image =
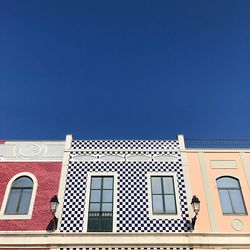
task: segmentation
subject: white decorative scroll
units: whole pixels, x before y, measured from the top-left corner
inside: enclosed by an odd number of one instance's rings
[[[92,155],[75,155],[77,156],[73,156],[71,160],[74,161],[84,162],[88,162],[97,161],[97,157]]]
[[[175,162],[179,159],[175,156],[171,155],[158,155],[153,157],[154,161],[159,162]]]
[[[105,156],[100,156],[99,159],[101,161],[107,162],[110,161],[118,162],[125,161],[125,158],[123,156],[117,155],[103,155]]]
[[[62,161],[63,159],[64,147],[64,141],[11,141],[7,141],[3,144],[0,144],[0,161]]]
[[[147,162],[152,161],[152,158],[148,156],[144,155],[130,155],[126,157],[126,160],[131,162],[132,161],[143,162]]]

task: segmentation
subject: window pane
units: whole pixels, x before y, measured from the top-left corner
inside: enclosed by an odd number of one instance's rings
[[[19,207],[18,212],[20,214],[28,214],[28,213],[30,202],[32,191],[32,189],[24,189],[22,193],[22,194]]]
[[[33,187],[33,181],[28,177],[21,177],[17,179],[13,182],[12,187]]]
[[[237,188],[239,187],[239,183],[238,180],[235,179],[230,177],[224,177],[217,179],[217,186],[220,188]]]
[[[162,195],[153,195],[153,213],[162,213],[164,212],[163,207],[163,202]]]
[[[231,199],[234,212],[235,213],[244,214],[246,213],[243,200],[242,195],[240,191],[241,190],[232,190],[228,191],[230,192],[230,197]]]
[[[100,210],[100,203],[90,203],[90,209],[88,209],[92,212],[99,212]]]
[[[103,203],[102,206],[102,211],[105,212],[112,212],[112,203]]]
[[[161,179],[161,177],[151,177],[152,183],[152,194],[162,194]]]
[[[176,208],[175,199],[174,195],[164,195],[165,205],[166,213],[175,214],[176,214]]]
[[[233,212],[230,199],[229,196],[229,194],[227,190],[219,190],[219,195],[222,208],[223,213],[225,214],[229,213],[233,213]]]
[[[112,192],[113,194],[112,190],[103,190],[103,202],[112,202]]]
[[[113,189],[113,178],[111,177],[104,177],[103,180],[103,189]]]
[[[7,206],[5,212],[5,214],[16,214],[17,212],[17,208],[19,200],[19,198],[21,191],[20,189],[11,189],[10,194],[8,200]]]
[[[90,201],[93,202],[100,202],[101,200],[101,191],[99,190],[91,190],[91,197]]]
[[[174,194],[173,182],[173,178],[171,177],[165,177],[163,178],[164,194]]]
[[[101,189],[101,177],[92,177],[91,185],[91,189]]]

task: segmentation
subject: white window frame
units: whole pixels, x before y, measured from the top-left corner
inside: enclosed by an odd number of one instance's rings
[[[0,212],[0,219],[12,220],[25,219],[31,219],[32,217],[33,210],[34,206],[38,183],[36,177],[32,174],[28,172],[21,172],[12,177],[8,183],[6,188],[5,193],[2,204]],[[33,183],[33,188],[31,197],[30,202],[28,213],[23,215],[15,214],[5,214],[5,212],[7,204],[11,189],[11,187],[13,183],[16,179],[21,177],[25,177],[26,176],[32,179]]]
[[[148,172],[147,175],[148,196],[149,206],[149,219],[180,219],[182,218],[180,206],[179,190],[177,182],[177,174],[174,172]],[[172,177],[173,179],[174,186],[175,192],[175,196],[176,208],[177,214],[154,214],[153,211],[152,193],[151,182],[151,177],[157,177],[155,176],[164,177]]]
[[[91,179],[92,177],[96,177],[101,176],[99,177],[111,176],[114,178],[113,191],[113,231],[109,233],[116,232],[117,230],[116,226],[117,224],[117,184],[118,176],[116,172],[88,172],[87,175],[86,191],[85,204],[83,230],[83,232],[92,233],[87,231],[88,220],[89,204],[90,199]]]

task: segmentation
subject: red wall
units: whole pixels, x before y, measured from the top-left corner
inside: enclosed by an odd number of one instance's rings
[[[0,206],[2,203],[6,188],[8,183],[12,177],[21,172],[28,172],[33,174],[37,179],[38,184],[33,211],[32,218],[25,220],[6,220],[0,219],[0,231],[19,231],[42,230],[46,230],[47,227],[52,217],[50,210],[50,200],[53,196],[58,194],[59,183],[62,163],[60,162],[0,162]]]
[[[51,248],[0,248],[2,250],[48,250]]]

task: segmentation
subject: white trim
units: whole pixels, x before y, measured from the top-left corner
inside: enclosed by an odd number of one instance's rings
[[[35,201],[35,198],[37,190],[38,183],[36,177],[32,174],[28,172],[21,172],[12,177],[8,183],[7,187],[6,188],[4,197],[1,208],[0,213],[0,219],[16,220],[21,219],[30,219],[32,218],[32,214]],[[9,195],[13,181],[22,176],[27,176],[31,178],[33,182],[33,188],[30,202],[28,214],[22,215],[9,215],[4,214],[6,207]]]
[[[210,249],[214,248],[231,249],[250,249],[250,234],[248,233],[190,233],[185,232],[185,233],[178,232],[178,233],[102,233],[57,233],[31,232],[22,232],[0,232],[0,248],[63,248],[96,247],[100,248],[121,247],[131,247],[135,248],[156,247],[190,247],[194,249]]]
[[[244,152],[249,153],[250,151],[249,149],[225,149],[221,148],[215,149],[202,149],[196,148],[198,149],[191,148],[189,149],[183,149],[185,150],[181,149],[180,151],[185,152],[217,152],[215,153],[222,152],[220,153],[232,152],[230,153],[235,152],[235,153]]]
[[[192,199],[193,193],[192,191],[191,180],[189,166],[187,158],[187,153],[185,152],[181,152],[181,157],[183,172],[184,178],[184,182],[186,190],[186,194],[188,206],[188,220],[191,221],[191,215],[194,214],[194,213],[191,206],[190,205]]]
[[[179,142],[179,146],[180,150],[184,150],[185,148],[185,144],[184,135],[179,135],[178,134],[177,139]]]
[[[250,169],[249,163],[246,157],[246,154],[244,153],[240,153],[240,156],[241,160],[245,175],[247,182],[249,190],[250,188],[250,176],[249,167]]]
[[[56,215],[58,219],[58,226],[56,232],[60,232],[60,228],[62,219],[62,215],[64,199],[64,194],[67,178],[67,172],[69,163],[70,153],[65,151],[67,150],[65,149],[70,149],[71,144],[72,140],[73,140],[72,135],[67,135],[65,141],[64,152],[63,156],[63,160],[61,169],[60,182],[59,181],[58,195],[59,205],[57,210]]]
[[[117,224],[117,184],[118,176],[116,172],[88,172],[87,175],[86,191],[85,204],[84,219],[83,228],[83,232],[87,232],[88,218],[89,205],[90,193],[91,177],[96,176],[102,176],[100,177],[107,176],[112,176],[114,177],[113,202],[113,231],[111,232],[116,232],[117,230],[116,226]]]
[[[179,193],[179,189],[177,183],[177,174],[174,172],[148,172],[147,175],[148,196],[149,206],[149,218],[152,219],[180,219],[182,218],[181,213],[180,204]],[[151,177],[153,176],[169,176],[173,177],[175,193],[175,197],[176,207],[177,214],[155,214],[153,213],[152,198],[151,181]]]

